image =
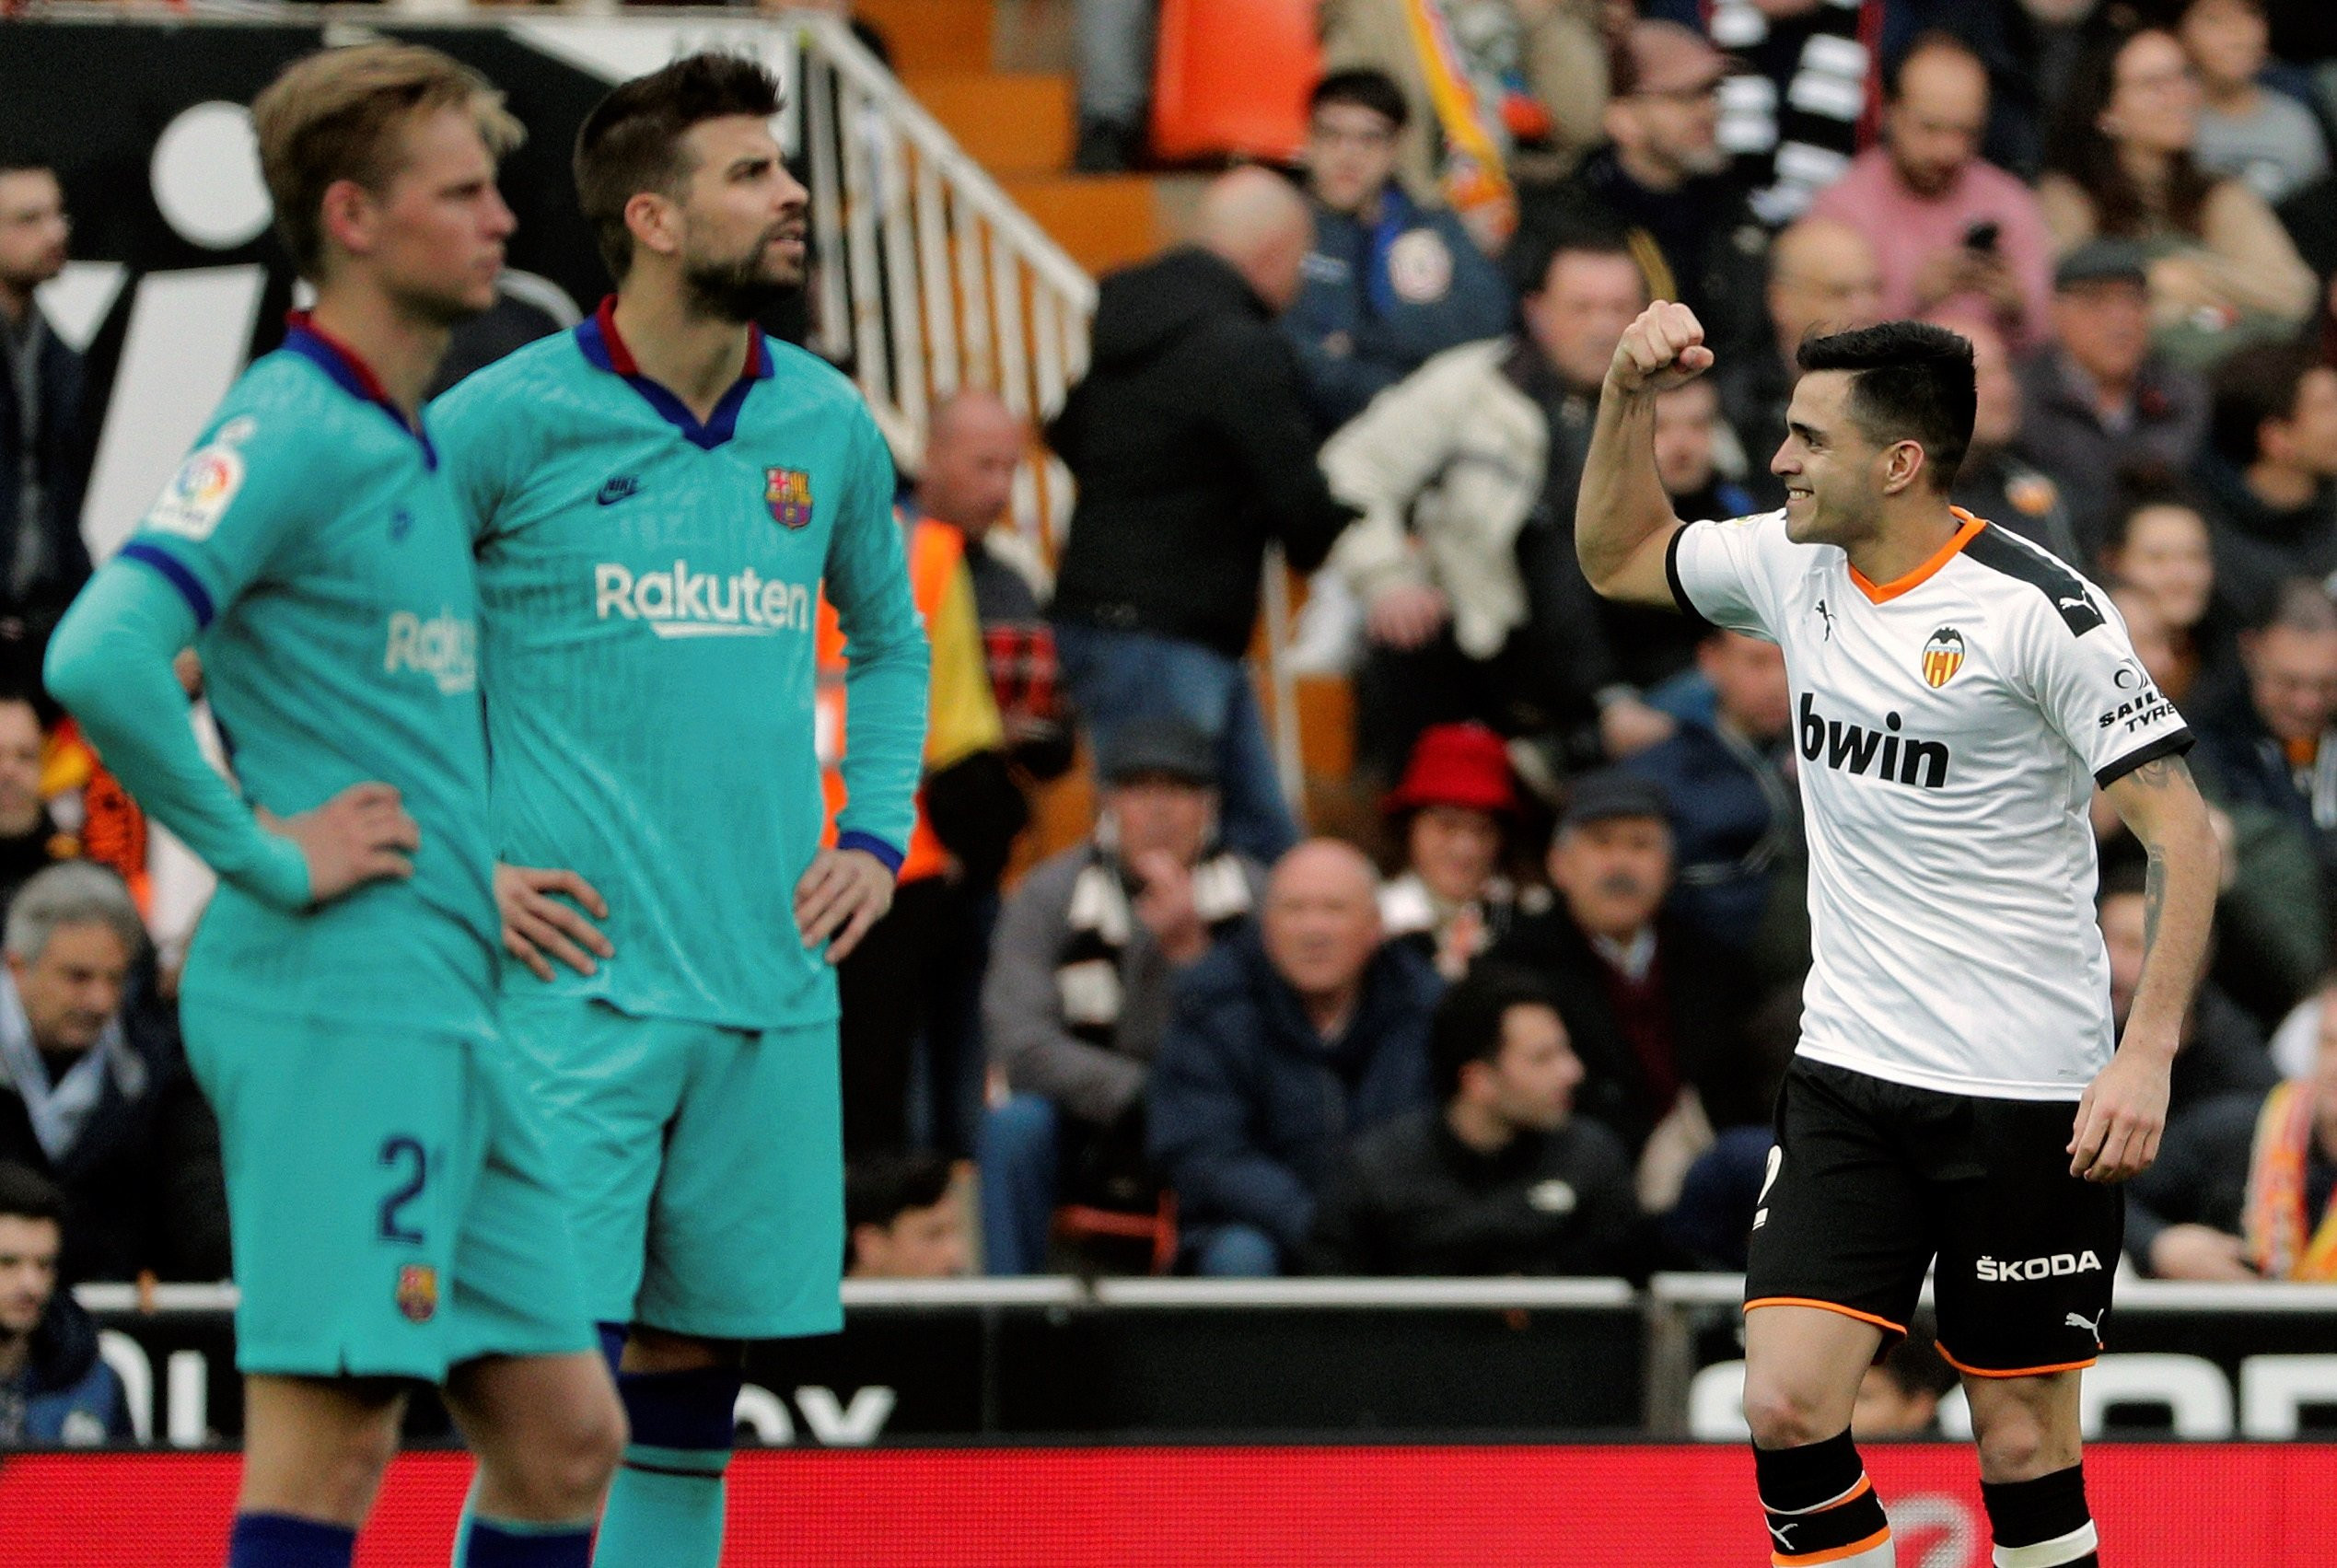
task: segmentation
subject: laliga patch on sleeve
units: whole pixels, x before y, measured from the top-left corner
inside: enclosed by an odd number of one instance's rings
[[[245,481],[245,460],[227,436],[249,434],[248,422],[235,421],[209,444],[190,453],[145,519],[147,528],[199,542],[214,532]],[[233,429],[238,424],[248,426],[242,431]]]

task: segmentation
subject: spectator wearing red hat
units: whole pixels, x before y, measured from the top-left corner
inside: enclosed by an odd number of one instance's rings
[[[1503,740],[1485,726],[1462,723],[1435,726],[1423,732],[1409,759],[1401,781],[1382,804],[1404,848],[1405,868],[1379,889],[1380,918],[1388,939],[1413,946],[1449,981],[1460,979],[1479,953],[1506,934],[1519,909],[1519,890],[1501,869],[1519,803]]]

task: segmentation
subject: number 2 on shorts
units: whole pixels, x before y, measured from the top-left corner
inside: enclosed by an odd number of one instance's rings
[[[401,1210],[422,1194],[427,1179],[427,1155],[422,1141],[411,1135],[401,1134],[389,1137],[381,1146],[378,1163],[392,1170],[410,1162],[410,1174],[382,1200],[379,1209],[379,1236],[385,1240],[420,1246],[425,1239],[421,1230],[408,1227],[401,1218]]]

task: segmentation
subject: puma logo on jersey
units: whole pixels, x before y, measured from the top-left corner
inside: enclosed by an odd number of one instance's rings
[[[384,668],[386,675],[409,670],[430,677],[443,693],[452,695],[475,690],[477,671],[477,645],[475,621],[443,610],[427,621],[410,611],[396,611],[388,620]]]
[[[2099,1328],[2102,1318],[2106,1316],[2106,1308],[2090,1318],[2073,1312],[2065,1314],[2065,1326],[2085,1329],[2094,1337],[2098,1347],[2101,1345]]]
[[[727,577],[692,571],[686,559],[676,559],[671,569],[638,574],[620,563],[603,563],[594,566],[595,618],[644,621],[660,638],[718,636],[770,636],[789,629],[808,633],[812,627],[812,598],[805,587],[763,577],[750,567]]]
[[[2064,1253],[2022,1260],[1997,1260],[1985,1254],[1976,1260],[1976,1276],[1982,1283],[2012,1283],[2099,1271],[2103,1266],[2095,1251],[2089,1249],[2075,1255]]]
[[[1799,707],[1799,748],[1804,759],[1832,770],[1925,789],[1942,788],[1947,781],[1950,752],[1946,743],[1900,735],[1901,717],[1895,711],[1885,715],[1886,729],[1878,730],[1823,717],[1815,712],[1813,697],[1805,692]]]

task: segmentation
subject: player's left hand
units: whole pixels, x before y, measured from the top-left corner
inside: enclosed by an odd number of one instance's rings
[[[858,849],[823,849],[816,855],[796,887],[794,909],[805,948],[813,948],[827,941],[827,961],[839,963],[855,948],[871,926],[889,910],[895,886],[893,875],[876,856]]]
[[[2123,1047],[2087,1088],[2078,1106],[2068,1152],[2072,1155],[2071,1175],[2103,1184],[2122,1181],[2145,1171],[2156,1159],[2168,1112],[2171,1052],[2163,1060]]]
[[[589,976],[597,971],[596,958],[613,958],[614,947],[593,921],[608,918],[607,902],[588,882],[574,871],[510,865],[498,863],[494,870],[494,889],[503,926],[503,940],[506,950],[547,983],[554,979],[552,957],[580,974]],[[591,920],[554,894],[563,895],[592,916]]]

